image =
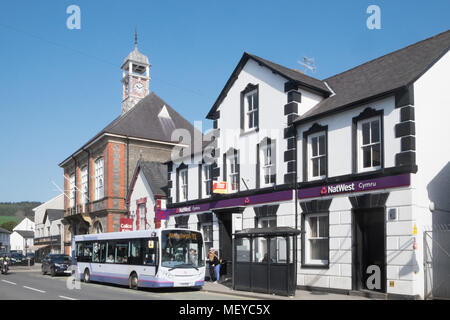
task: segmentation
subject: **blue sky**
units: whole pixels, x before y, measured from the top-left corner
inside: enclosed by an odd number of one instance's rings
[[[250,52],[288,67],[304,70],[297,62],[304,56],[315,58],[317,70],[312,76],[323,79],[377,57],[449,29],[450,1],[298,1],[256,1],[172,0],[166,1],[132,0],[125,1],[77,0],[26,1],[17,0],[0,2],[0,111],[0,202],[33,200],[45,201],[59,194],[51,181],[63,185],[62,170],[57,165],[121,113],[121,63],[133,47],[134,27],[139,31],[139,50],[147,55],[152,63],[150,88],[191,122],[204,119],[244,51]],[[370,30],[366,27],[367,7],[373,3],[381,8],[381,30]],[[81,8],[81,30],[69,30],[66,26],[67,15],[66,8],[73,3]],[[212,127],[206,120],[203,128]]]

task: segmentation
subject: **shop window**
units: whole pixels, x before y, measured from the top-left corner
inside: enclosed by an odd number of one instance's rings
[[[277,225],[277,220],[276,216],[273,216],[269,217],[262,217],[258,218],[258,228],[275,228]]]
[[[317,214],[309,214],[305,216],[305,227],[306,231],[305,238],[306,241],[305,246],[305,260],[306,264],[328,265],[329,249],[329,218],[327,213],[321,213]]]

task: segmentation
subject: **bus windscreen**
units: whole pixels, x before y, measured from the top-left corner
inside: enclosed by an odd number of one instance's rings
[[[176,268],[196,268],[204,266],[203,249],[203,241],[201,233],[182,230],[170,230],[161,232],[161,253],[162,251],[161,264],[163,267]]]

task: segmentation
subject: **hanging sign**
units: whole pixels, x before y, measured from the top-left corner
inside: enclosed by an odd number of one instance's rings
[[[221,181],[223,182],[214,182],[213,185],[213,193],[224,194],[228,193],[227,192],[227,182],[225,182]]]

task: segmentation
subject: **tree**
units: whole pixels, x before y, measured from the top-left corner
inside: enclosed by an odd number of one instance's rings
[[[0,224],[0,227],[12,232],[14,228],[17,224],[17,222],[13,221],[6,221],[8,222],[4,222],[1,226]]]

